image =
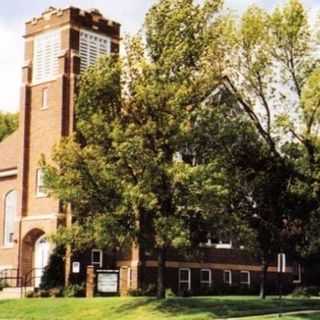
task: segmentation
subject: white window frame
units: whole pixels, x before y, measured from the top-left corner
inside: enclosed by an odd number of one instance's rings
[[[251,275],[250,271],[240,271],[240,275],[241,273],[243,274],[247,274],[248,276],[248,281],[246,282],[242,282],[241,279],[241,274],[240,277],[240,284],[250,286],[251,284]]]
[[[230,270],[224,270],[223,273],[223,278],[224,284],[231,286],[232,284],[232,271]],[[226,278],[226,274],[229,274],[228,282],[225,280],[227,280]]]
[[[48,87],[44,87],[42,90],[42,95],[41,106],[41,110],[43,110],[48,109],[49,105],[49,91]]]
[[[302,275],[301,264],[299,264],[301,263],[297,264],[298,272],[298,280],[293,280],[293,283],[297,284],[301,284],[302,282]]]
[[[13,247],[14,243],[14,224],[17,213],[17,194],[16,190],[10,190],[5,194],[3,204],[4,219],[3,222],[4,223],[3,228],[3,246],[6,247]],[[12,203],[10,208],[11,210],[13,206],[14,211],[10,211],[8,205],[9,196],[12,196],[10,195],[14,195],[14,203]],[[8,219],[10,219],[10,226],[8,223]],[[12,227],[12,229],[8,230],[9,227]],[[11,215],[13,216],[9,216],[9,213],[13,214]]]
[[[212,270],[210,269],[200,269],[200,282],[201,286],[203,284],[208,285],[208,287],[211,287],[212,285]],[[203,280],[202,277],[202,272],[209,272],[209,280]]]
[[[87,69],[91,65],[97,62],[100,56],[107,55],[111,53],[111,38],[107,36],[98,33],[82,29],[80,31],[80,38],[79,43],[80,41],[79,47],[80,46],[79,50],[80,56],[80,68],[81,72]]]
[[[34,85],[53,80],[58,76],[59,70],[59,61],[58,57],[60,53],[61,49],[61,30],[57,29],[41,33],[34,38],[33,59],[33,77],[32,81]],[[51,51],[48,51],[47,48],[50,48]]]
[[[204,246],[217,248],[218,249],[232,249],[232,242],[230,239],[229,242],[224,242],[221,240],[217,241],[219,242],[217,243],[212,242],[211,236],[210,233],[207,241],[204,245]]]
[[[91,252],[91,264],[95,266],[97,266],[101,268],[103,265],[103,251],[100,249],[92,249]],[[99,253],[99,262],[95,262],[93,258],[95,253]]]
[[[188,286],[188,290],[191,290],[191,269],[189,268],[179,268],[178,273],[178,281],[179,289],[180,291],[180,285],[182,284],[186,284],[187,282]],[[181,277],[181,272],[183,271],[187,271],[188,273],[188,280],[182,280]]]
[[[130,267],[128,267],[127,272],[127,288],[130,289],[132,288],[132,276],[133,276],[132,272],[132,268]]]
[[[36,171],[36,196],[37,198],[41,198],[48,197],[48,195],[47,191],[44,186],[43,175],[44,173],[42,168],[38,168]]]
[[[218,241],[220,242],[213,244],[215,248],[220,249],[232,249],[232,243],[231,239],[229,242],[224,242],[220,240]]]

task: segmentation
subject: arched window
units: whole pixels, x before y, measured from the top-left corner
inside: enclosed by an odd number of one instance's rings
[[[5,197],[4,204],[4,245],[7,246],[12,244],[13,242],[14,230],[14,223],[16,215],[17,209],[17,194],[15,190],[8,192]]]

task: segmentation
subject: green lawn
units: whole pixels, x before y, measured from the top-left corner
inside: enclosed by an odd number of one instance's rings
[[[221,318],[272,313],[278,312],[278,300],[270,298],[264,301],[251,297],[203,297],[199,298],[172,298],[162,301],[158,301],[151,298],[106,298],[84,299],[58,298],[14,300],[8,301],[0,301],[0,319],[43,320],[64,319],[81,320],[79,319],[94,320],[104,319],[111,320],[201,320],[205,320]],[[320,300],[304,299],[306,300],[284,299],[282,311],[292,311],[310,309],[315,309],[320,310]],[[281,318],[284,320],[309,320],[320,319],[319,317],[300,317]],[[256,318],[258,319],[271,319],[269,318]]]

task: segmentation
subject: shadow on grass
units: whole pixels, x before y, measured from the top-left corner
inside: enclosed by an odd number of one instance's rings
[[[303,314],[297,315],[292,317],[292,319],[301,320],[319,320],[320,318],[320,313],[315,313],[317,314]]]
[[[148,308],[149,310],[161,313],[169,317],[184,316],[198,316],[202,314],[213,318],[236,317],[241,316],[258,315],[275,313],[279,312],[279,299],[267,299],[267,300],[239,298],[235,299],[211,297],[203,298],[171,298],[164,300],[159,300],[152,298],[147,298],[135,299],[127,302],[116,308],[116,312],[120,314],[126,314],[140,307]],[[303,300],[283,299],[281,305],[281,311],[283,312],[305,310],[311,310],[320,309],[320,301],[307,299]]]

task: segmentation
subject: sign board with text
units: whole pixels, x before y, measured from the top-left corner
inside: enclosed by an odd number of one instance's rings
[[[119,273],[116,271],[103,271],[99,272],[98,270],[97,275],[97,291],[100,293],[116,293],[118,292],[119,284],[118,286],[119,278]]]
[[[80,273],[80,262],[74,261],[72,264],[72,272],[75,273]]]

